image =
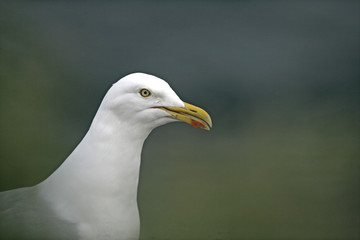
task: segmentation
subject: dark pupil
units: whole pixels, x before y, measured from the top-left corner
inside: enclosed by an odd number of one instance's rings
[[[143,95],[148,95],[148,91],[147,90],[143,90]]]

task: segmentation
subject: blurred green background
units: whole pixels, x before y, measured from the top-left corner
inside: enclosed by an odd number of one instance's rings
[[[1,1],[0,7],[0,190],[4,190],[37,184],[51,174],[66,158],[85,134],[101,100],[111,84],[128,73],[139,71],[153,74],[166,79],[183,100],[202,107],[213,117],[214,127],[210,132],[198,130],[184,124],[171,124],[154,130],[144,146],[138,197],[141,219],[141,239],[165,240],[202,239],[360,239],[360,233],[360,34],[360,5],[358,1],[76,1]]]

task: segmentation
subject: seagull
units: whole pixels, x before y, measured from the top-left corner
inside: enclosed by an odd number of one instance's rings
[[[42,182],[32,187],[27,187],[6,191],[0,193],[0,239],[49,239],[119,240],[134,240],[139,238],[140,224],[137,202],[137,192],[142,146],[149,133],[155,128],[171,122],[180,121],[187,123],[197,128],[208,130],[212,127],[212,122],[208,113],[204,110],[188,103],[183,102],[165,81],[155,76],[143,73],[132,73],[122,78],[111,86],[103,99],[86,135],[78,145],[58,169]]]

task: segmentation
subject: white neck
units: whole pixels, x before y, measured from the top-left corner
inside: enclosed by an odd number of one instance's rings
[[[81,142],[61,166],[46,180],[39,185],[40,191],[46,199],[55,204],[56,211],[68,220],[78,222],[90,220],[93,217],[98,218],[103,214],[117,214],[110,211],[125,211],[118,207],[137,208],[136,198],[139,175],[141,151],[143,144],[151,129],[146,129],[119,121],[117,117],[110,112],[103,112],[100,107],[88,132]],[[103,209],[108,206],[109,209]]]

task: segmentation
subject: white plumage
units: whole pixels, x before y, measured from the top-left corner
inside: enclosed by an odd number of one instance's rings
[[[86,135],[76,148],[58,169],[48,179],[33,187],[17,189],[0,193],[0,239],[129,239],[138,239],[139,235],[140,224],[137,203],[137,191],[141,152],[144,141],[153,129],[167,123],[180,120],[201,128],[209,130],[211,126],[211,120],[209,116],[204,110],[183,102],[170,87],[166,82],[154,76],[141,73],[135,73],[124,77],[112,86],[105,96]]]

